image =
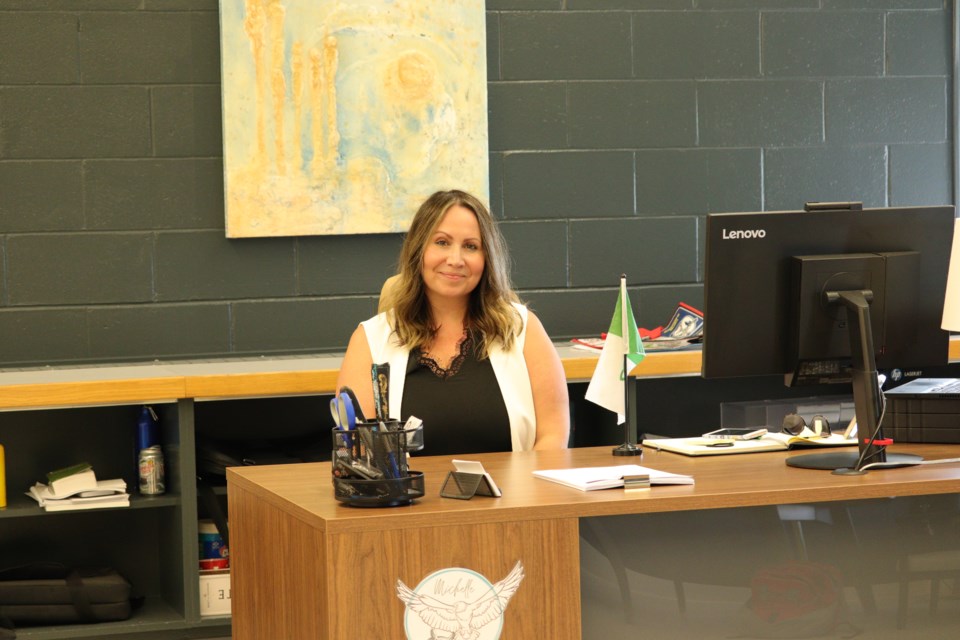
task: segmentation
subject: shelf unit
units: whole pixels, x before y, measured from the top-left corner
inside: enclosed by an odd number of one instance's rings
[[[336,356],[4,370],[0,372],[0,442],[6,450],[7,509],[0,509],[0,566],[14,566],[33,561],[56,561],[72,566],[108,566],[116,569],[131,582],[134,611],[127,621],[17,628],[18,639],[100,638],[157,640],[230,636],[230,616],[200,616],[198,518],[208,516],[198,500],[196,452],[197,435],[236,430],[252,437],[256,427],[272,435],[277,429],[264,419],[282,402],[285,416],[301,420],[303,414],[330,417],[319,409],[334,386],[341,358]],[[128,507],[46,513],[24,492],[47,471],[83,460],[91,463],[100,479],[122,477],[132,497]],[[141,496],[137,492],[136,424],[142,405],[151,405],[158,414],[166,467],[167,492],[161,496]],[[226,510],[226,488],[215,488]],[[196,415],[203,421],[198,434]]]
[[[7,477],[8,507],[0,512],[0,566],[14,566],[36,561],[53,561],[76,567],[114,567],[131,583],[135,612],[128,621],[92,624],[18,628],[17,638],[95,638],[118,637],[134,630],[139,634],[166,633],[175,629],[187,629],[200,623],[197,566],[197,541],[196,488],[193,479],[193,418],[184,401],[149,398],[158,414],[167,471],[167,492],[161,496],[140,496],[137,491],[135,427],[140,403],[7,410],[0,414],[0,440],[7,452]],[[99,478],[124,478],[131,496],[130,507],[54,512],[47,513],[23,493],[48,470],[80,461],[90,462]]]
[[[198,436],[230,433],[234,438],[254,437],[258,429],[275,436],[277,406],[296,430],[325,428],[327,395],[334,393],[341,356],[325,356],[52,368],[0,371],[0,443],[6,448],[8,508],[0,511],[0,566],[12,566],[31,560],[56,560],[78,566],[112,566],[129,579],[140,605],[128,621],[84,625],[18,628],[18,638],[37,640],[72,638],[101,638],[155,640],[227,636],[230,632],[230,616],[200,617],[197,518],[204,513],[198,502],[196,444]],[[46,471],[84,460],[91,463],[100,478],[123,477],[130,488],[131,507],[46,513],[23,494]],[[159,497],[137,496],[135,437],[140,406],[152,405],[160,418],[166,466],[167,493]],[[694,376],[700,372],[700,351],[696,350],[650,353],[631,374],[638,377]],[[589,380],[599,355],[558,344],[568,382]],[[950,361],[960,361],[960,337],[954,336],[950,346]],[[225,488],[216,489],[224,504]]]

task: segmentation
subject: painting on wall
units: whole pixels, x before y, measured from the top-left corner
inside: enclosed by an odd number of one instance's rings
[[[225,199],[227,237],[246,237],[404,232],[420,203],[437,189],[462,188],[486,200],[489,192],[484,0],[220,0]]]

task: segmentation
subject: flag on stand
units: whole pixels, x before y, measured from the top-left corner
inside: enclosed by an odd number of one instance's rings
[[[626,421],[625,375],[645,357],[644,351],[626,289],[626,278],[622,275],[618,300],[597,366],[586,391],[585,398],[590,401],[618,414],[618,425]]]

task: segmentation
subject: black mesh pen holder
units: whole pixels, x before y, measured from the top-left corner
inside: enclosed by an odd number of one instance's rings
[[[365,507],[381,507],[405,505],[424,495],[424,482],[423,473],[408,469],[408,451],[417,451],[423,448],[423,434],[422,425],[405,431],[397,420],[382,423],[374,422],[359,423],[351,430],[332,429],[332,454],[331,459],[335,499],[350,506]]]

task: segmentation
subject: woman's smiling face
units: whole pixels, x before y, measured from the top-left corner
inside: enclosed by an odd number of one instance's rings
[[[423,255],[422,275],[427,291],[428,298],[433,296],[452,297],[468,297],[478,284],[485,268],[485,259],[480,228],[476,215],[469,209],[460,205],[453,205],[445,213],[430,238]]]

